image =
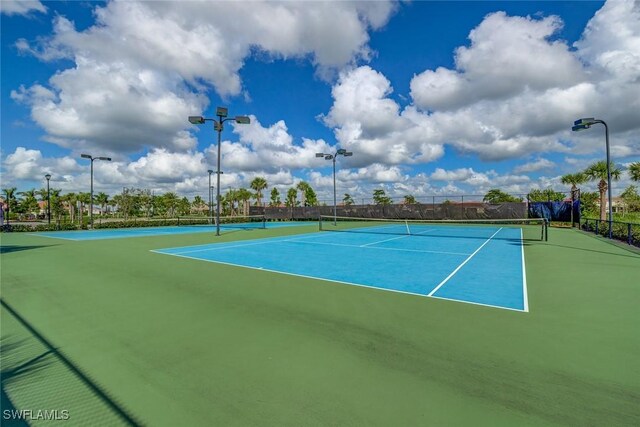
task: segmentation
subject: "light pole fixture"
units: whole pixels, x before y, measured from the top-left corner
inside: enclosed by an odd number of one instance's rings
[[[213,206],[212,205],[212,191],[211,180],[211,176],[214,171],[210,169],[206,172],[208,172],[208,179],[209,177],[208,186],[208,198],[209,206],[208,221],[210,225],[211,221],[211,220],[213,216],[212,211]]]
[[[335,154],[321,153],[316,153],[316,157],[320,158],[323,157],[327,160],[332,160],[333,164],[333,185],[334,207],[334,226],[337,225],[337,207],[336,184],[336,159],[339,154],[345,157],[353,156],[353,152],[350,152],[345,149],[338,149]]]
[[[50,226],[51,222],[51,218],[50,201],[50,187],[49,183],[51,178],[51,175],[52,174],[48,173],[44,176],[47,181],[47,213],[48,223]]]
[[[607,183],[608,189],[608,200],[609,232],[609,238],[612,239],[612,224],[613,220],[612,203],[612,189],[611,180],[610,159],[609,136],[608,124],[603,120],[592,118],[581,118],[583,119],[576,120],[572,129],[574,132],[588,129],[593,125],[598,123],[603,124],[605,128],[606,150]]]
[[[93,227],[93,162],[96,160],[109,161],[113,160],[109,157],[102,156],[98,157],[94,157],[88,154],[81,154],[81,158],[86,158],[91,160],[91,172],[90,176],[91,176],[90,180],[91,184],[90,191],[90,223],[92,229]]]
[[[228,109],[224,107],[217,107],[216,112],[217,120],[212,118],[207,118],[200,116],[189,116],[188,119],[190,123],[199,125],[203,124],[207,121],[213,121],[214,129],[218,134],[217,143],[217,164],[216,207],[216,235],[220,236],[220,207],[221,203],[220,188],[220,175],[224,172],[221,172],[221,135],[224,122],[232,120],[239,124],[250,124],[250,117],[246,116],[242,116],[228,117]]]

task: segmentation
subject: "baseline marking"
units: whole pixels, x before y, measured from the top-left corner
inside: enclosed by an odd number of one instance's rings
[[[448,281],[469,261],[496,235],[504,228],[501,227],[490,237],[475,251],[465,260],[435,288],[427,295],[432,296]]]

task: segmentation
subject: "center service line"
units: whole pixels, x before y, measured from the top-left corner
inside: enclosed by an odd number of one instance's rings
[[[435,288],[427,296],[432,296],[448,281],[474,256],[497,234],[502,230],[502,226],[490,237],[464,261],[448,276]]]

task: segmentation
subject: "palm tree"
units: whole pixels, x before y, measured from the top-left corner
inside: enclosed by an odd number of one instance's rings
[[[640,162],[634,162],[628,167],[630,178],[634,181],[640,181]]]
[[[577,186],[587,181],[587,178],[583,172],[577,172],[579,173],[567,174],[561,177],[561,182],[566,185],[571,184],[571,191],[572,193],[577,190]]]
[[[12,208],[12,205],[15,209],[15,192],[17,189],[16,187],[12,187],[10,188],[6,188],[2,190],[5,195],[5,199],[7,206],[7,224],[9,224],[9,214]]]
[[[205,210],[207,209],[207,205],[204,201],[200,195],[196,195],[191,205],[192,205],[192,210],[197,214],[198,214],[202,215]]]
[[[232,216],[236,215],[236,204],[238,200],[238,195],[237,190],[229,189],[225,195],[223,201],[223,205],[226,209],[225,210],[228,215]]]
[[[583,173],[589,181],[598,181],[599,179],[598,187],[600,199],[600,220],[606,220],[606,213],[605,194],[608,189],[607,181],[608,177],[607,172],[607,166],[606,161],[599,161],[590,165]],[[619,180],[622,171],[612,163],[610,165],[610,171],[612,180]]]
[[[62,203],[62,197],[60,196],[61,190],[59,189],[50,189],[50,209],[52,217],[56,217],[58,224],[61,220],[61,218],[64,213],[64,207]]]
[[[355,201],[354,203],[353,197],[350,194],[346,193],[345,192],[343,199],[343,204],[346,206],[354,205]]]
[[[118,200],[119,195],[114,195],[109,201],[107,205],[111,208],[110,211],[111,212],[115,215],[118,216],[118,210],[116,209],[119,205]]]
[[[566,185],[571,184],[571,222],[573,227],[574,219],[573,214],[574,214],[573,210],[573,206],[575,201],[575,194],[578,188],[577,186],[585,182],[587,180],[583,172],[577,172],[579,173],[567,174],[561,177],[561,182]]]
[[[45,202],[47,201],[48,194],[46,188],[42,188],[40,189],[35,191],[35,193],[38,197],[40,201]]]
[[[76,193],[70,192],[72,193],[68,193],[61,197],[62,201],[66,203],[69,211],[70,221],[72,223],[74,222],[75,216],[75,209],[77,198],[78,197]]]
[[[95,202],[99,204],[101,207],[101,215],[104,215],[106,205],[109,203],[109,197],[106,193],[102,192],[99,192],[95,197]]]
[[[84,192],[82,193],[78,193],[76,201],[80,202],[79,217],[79,224],[83,225],[83,215],[85,206],[91,203],[91,194],[89,193]]]
[[[22,208],[21,211],[28,214],[36,214],[39,207],[36,196],[36,189],[31,189],[26,191],[18,193],[19,195],[23,196],[21,203]]]
[[[237,192],[236,194],[238,202],[240,203],[242,207],[243,215],[248,215],[249,207],[249,201],[252,197],[252,193],[248,190],[245,188],[240,188]]]
[[[267,187],[267,180],[261,177],[256,177],[251,181],[250,186],[250,188],[254,190],[256,192],[255,196],[257,203],[258,206],[262,206],[262,190],[266,189]]]

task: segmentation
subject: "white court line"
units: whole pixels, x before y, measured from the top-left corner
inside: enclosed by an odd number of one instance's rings
[[[528,302],[528,294],[526,278],[525,257],[524,251],[523,236],[523,231],[524,230],[520,229],[521,239],[521,249],[522,265],[523,287],[523,301],[524,311],[527,312],[529,311]]]
[[[259,241],[251,240],[249,241],[253,243],[245,243],[233,245],[229,245],[228,242],[210,243],[191,246],[189,247],[203,247],[200,249],[189,250],[185,251],[172,253],[166,252],[161,252],[175,248],[167,248],[155,250],[152,250],[152,252],[174,255],[207,251],[212,250],[220,250],[241,247],[272,243],[294,241],[299,241],[306,238],[319,237],[327,234],[322,234],[316,233],[296,238],[287,238],[277,237],[261,239]]]
[[[87,239],[77,239],[65,237],[53,236],[40,234],[34,233],[27,233],[27,235],[31,236],[56,239],[65,240],[74,241],[89,240]]]
[[[256,267],[233,263],[206,259],[176,254],[158,252],[154,250],[150,251],[165,255],[169,255],[198,261],[202,261],[214,263],[263,271],[311,279],[324,281],[332,283],[343,284],[367,288],[383,291],[409,295],[430,298],[445,300],[455,302],[475,305],[508,310],[510,311],[523,312],[523,310],[481,303],[453,299],[422,294],[406,291],[397,290],[350,282],[324,278],[281,271],[269,269],[262,267]]]
[[[269,243],[289,242],[319,245],[324,245],[350,247],[358,248],[363,246],[357,245],[339,244],[335,243],[313,242],[308,242],[303,240],[313,237],[320,237],[318,236],[305,236],[305,237],[286,239],[277,238],[273,239],[267,239],[257,242],[233,245],[228,245],[220,242],[221,247],[215,247],[216,244],[208,244],[195,246],[205,246],[203,248],[177,252],[163,252],[168,249],[152,250],[152,252],[174,255],[178,255],[185,254],[218,250],[231,249],[241,247],[251,246]],[[395,248],[386,248],[366,247],[369,249],[415,252],[424,253],[430,253],[463,256],[468,256],[468,253],[463,253],[440,251],[431,251],[407,249]],[[400,236],[404,238],[408,236]]]
[[[454,302],[464,303],[469,304],[487,307],[507,310],[519,312],[528,312],[528,311],[515,308],[501,306],[482,303],[456,299],[444,297],[437,296],[427,295],[427,297]]]
[[[207,247],[200,249],[190,250],[179,252],[172,253],[166,252],[162,252],[168,249],[152,250],[152,252],[155,252],[178,256],[182,254],[193,253],[198,252],[211,251],[241,247],[257,245],[268,243],[272,243],[273,242],[262,241],[260,242],[248,243],[244,244],[234,245],[226,245],[222,242],[220,243],[208,244],[209,247]],[[215,247],[215,245],[220,245],[219,247]]]
[[[402,251],[410,252],[442,254],[449,255],[468,256],[468,253],[463,253],[440,251],[419,250],[413,249],[392,248],[380,247],[372,247],[360,245],[356,245],[342,244],[333,243],[315,242],[299,241],[298,243],[302,243],[316,245],[321,245],[338,246],[345,247],[362,248],[379,250]]]
[[[409,237],[409,235],[402,235],[402,236],[391,238],[379,241],[377,241],[361,245],[357,246],[360,247],[364,247],[390,241],[401,239]]]
[[[504,228],[501,227],[490,237],[464,261],[435,288],[429,293],[429,296],[432,296],[448,281],[474,256],[497,234]]]
[[[401,236],[387,239],[370,243],[362,245],[359,246],[361,247],[365,247],[385,242],[390,241],[396,240],[409,237],[414,235],[423,234],[433,231],[436,231],[436,229],[428,229],[428,230],[417,233],[411,234],[409,233],[406,235]]]

